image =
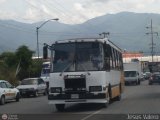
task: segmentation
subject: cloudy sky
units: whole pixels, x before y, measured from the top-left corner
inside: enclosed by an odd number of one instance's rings
[[[80,23],[81,23],[89,19],[99,16],[107,14],[114,14],[120,12],[127,11],[131,12],[144,13],[160,13],[160,0],[0,0],[0,19],[11,19],[23,22],[29,22],[31,23],[39,21],[46,20],[54,18],[59,18],[61,23],[73,24]]]

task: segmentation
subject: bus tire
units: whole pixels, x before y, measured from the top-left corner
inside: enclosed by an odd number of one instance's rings
[[[109,84],[108,90],[107,97],[106,95],[107,103],[104,103],[104,107],[108,107],[108,106],[111,102],[111,93],[112,93],[110,85]]]
[[[66,104],[55,104],[56,109],[61,112],[64,111],[65,105]]]
[[[108,102],[104,103],[103,104],[103,105],[106,109],[109,105],[109,103]]]
[[[120,94],[116,97],[116,101],[120,101],[121,100],[121,96],[122,90],[121,84],[120,82],[119,88],[119,92]]]

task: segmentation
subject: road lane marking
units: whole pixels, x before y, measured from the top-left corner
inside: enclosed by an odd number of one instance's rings
[[[98,113],[102,111],[100,110],[97,111],[81,119],[82,120],[86,120],[94,115],[98,114]]]

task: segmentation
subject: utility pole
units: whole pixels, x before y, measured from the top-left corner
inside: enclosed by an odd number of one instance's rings
[[[42,23],[40,26],[36,27],[37,39],[37,48],[38,60],[39,58],[39,29],[48,22],[52,20],[58,21],[60,19],[56,18],[54,19],[50,19]]]
[[[155,47],[154,46],[156,45],[153,40],[154,40],[153,37],[153,36],[155,33],[158,37],[158,32],[153,32],[152,20],[151,18],[151,23],[150,27],[145,27],[148,29],[150,29],[150,32],[146,33],[147,35],[151,34],[151,44],[148,45],[151,45],[151,50],[152,62],[153,62],[154,53],[154,49]]]
[[[103,38],[108,38],[110,33],[108,32],[103,32],[98,35],[102,36],[103,34]]]

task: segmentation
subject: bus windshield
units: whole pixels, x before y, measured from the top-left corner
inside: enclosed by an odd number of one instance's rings
[[[45,62],[42,64],[41,77],[48,76],[49,76],[50,70],[50,62]]]
[[[63,72],[63,71],[67,72],[82,71],[86,71],[90,70],[91,71],[102,70],[103,68],[103,55],[102,44],[101,44],[97,42],[90,42],[86,43],[87,42],[83,43],[75,43],[55,44],[54,48],[55,52],[53,64],[53,72]]]
[[[49,76],[50,70],[50,68],[43,68],[41,72],[41,77],[45,76]]]
[[[136,71],[124,71],[124,76],[127,77],[136,77]]]

